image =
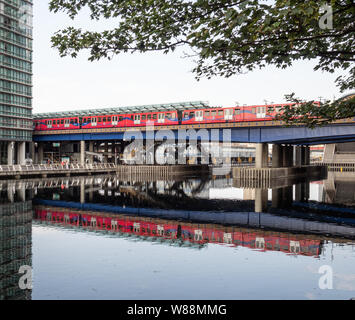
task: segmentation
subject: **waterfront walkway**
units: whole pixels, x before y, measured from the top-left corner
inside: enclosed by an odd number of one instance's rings
[[[209,167],[206,165],[165,165],[153,166],[143,165],[139,166],[121,165],[117,165],[110,163],[106,163],[102,164],[67,164],[63,165],[59,164],[46,164],[24,165],[6,165],[0,166],[0,179],[3,178],[13,177],[18,178],[29,176],[39,176],[43,177],[52,176],[64,176],[88,174],[93,174],[112,173],[117,174],[123,177],[137,177],[141,175],[162,178],[168,178],[175,175],[198,174],[209,172]]]

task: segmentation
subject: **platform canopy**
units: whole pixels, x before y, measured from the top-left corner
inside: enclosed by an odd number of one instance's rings
[[[77,117],[100,115],[112,115],[116,114],[139,113],[157,112],[172,111],[181,111],[186,110],[207,108],[211,108],[208,102],[200,101],[195,101],[191,102],[172,103],[164,104],[159,104],[138,106],[122,107],[110,108],[94,109],[78,110],[58,112],[42,113],[34,114],[33,117],[35,119],[54,118]]]

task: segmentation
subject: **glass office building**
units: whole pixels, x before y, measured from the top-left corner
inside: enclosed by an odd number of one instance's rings
[[[30,149],[29,144],[32,140],[32,29],[32,1],[22,0],[0,0],[0,164],[22,164],[28,155]]]

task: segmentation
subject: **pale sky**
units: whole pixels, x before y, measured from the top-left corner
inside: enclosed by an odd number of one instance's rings
[[[58,52],[50,46],[50,38],[57,30],[71,25],[93,30],[113,27],[114,21],[105,22],[98,25],[90,21],[87,14],[83,13],[74,22],[63,13],[52,14],[48,9],[49,0],[36,0],[34,4],[34,55],[33,80],[34,88],[33,113],[43,112],[129,106],[190,101],[209,101],[211,105],[230,107],[236,104],[263,104],[265,99],[269,102],[279,103],[284,101],[284,95],[293,92],[299,97],[307,99],[317,99],[321,97],[331,99],[342,96],[334,83],[336,75],[313,71],[314,62],[296,62],[292,68],[281,70],[271,67],[232,77],[227,79],[218,77],[209,80],[205,79],[198,82],[191,71],[194,65],[192,60],[181,58],[181,53],[177,53],[166,55],[160,53],[138,54],[128,54],[117,56],[111,61],[104,60],[97,62],[89,62],[85,53],[79,54],[78,58],[60,58]]]

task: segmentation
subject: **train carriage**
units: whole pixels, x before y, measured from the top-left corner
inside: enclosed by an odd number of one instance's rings
[[[139,113],[135,113],[130,115],[127,119],[126,123],[126,127],[132,127],[152,125],[158,126],[165,125],[177,125],[179,122],[178,116],[178,112],[176,111],[166,111],[164,112],[157,112]]]
[[[292,106],[296,104],[280,104],[239,106],[227,108],[217,107],[218,108],[209,107],[203,103],[197,105],[191,104],[179,105],[176,109],[172,106],[166,109],[158,107],[142,108],[142,111],[138,108],[128,108],[126,114],[124,108],[118,109],[121,113],[105,114],[106,109],[102,114],[96,114],[97,110],[90,112],[90,110],[86,113],[76,117],[36,118],[34,121],[34,128],[36,131],[53,130],[64,130],[69,129],[73,130],[81,128],[86,129],[103,128],[142,127],[151,125],[160,126],[203,124],[255,121],[267,121],[274,120],[277,115],[282,113],[285,106]],[[314,103],[319,105],[319,101]]]
[[[47,119],[35,120],[35,130],[41,131],[48,130],[50,131],[55,130],[71,130],[80,129],[80,126],[79,117],[67,117],[65,118],[51,118]]]

